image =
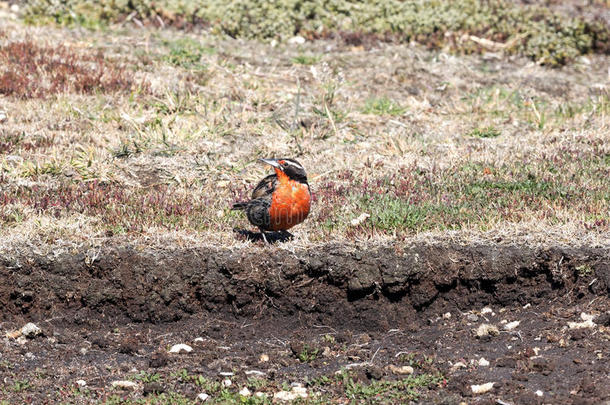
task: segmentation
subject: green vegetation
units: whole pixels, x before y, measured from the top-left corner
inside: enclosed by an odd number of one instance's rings
[[[372,98],[367,100],[363,110],[363,112],[368,114],[383,115],[398,115],[402,114],[405,110],[392,100],[386,97],[380,98]]]
[[[300,55],[293,58],[292,57],[292,62],[295,64],[308,65],[313,65],[319,62],[321,58],[320,56],[314,55]]]
[[[201,0],[186,2],[171,0],[142,0],[137,2],[127,1],[39,0],[28,4],[25,10],[25,19],[31,23],[78,24],[95,28],[125,19],[128,15],[155,24],[183,26],[185,20],[209,24],[215,32],[237,37],[264,39],[275,38],[288,38],[296,34],[318,33],[322,29],[329,31],[357,31],[363,34],[392,34],[400,41],[407,42],[415,40],[436,48],[451,46],[455,51],[474,52],[485,50],[476,40],[459,41],[463,34],[482,35],[507,53],[521,53],[539,62],[554,65],[564,64],[580,55],[592,52],[608,52],[609,27],[600,21],[591,21],[560,15],[542,7],[520,6],[506,0],[487,1],[483,0],[377,1],[334,0],[327,2],[312,0],[283,0],[271,2],[263,0]]]
[[[320,349],[309,347],[311,346],[305,345],[304,346],[300,353],[298,353],[298,359],[302,362],[308,363],[315,360],[317,357],[319,350]]]
[[[216,51],[213,48],[205,47],[201,43],[190,38],[186,37],[173,41],[164,41],[164,45],[168,46],[169,50],[169,54],[164,57],[164,60],[172,65],[182,67],[188,69],[205,70],[205,65],[201,61],[202,56],[205,54],[212,54]]]
[[[470,136],[484,138],[493,138],[497,137],[501,135],[501,133],[497,128],[490,126],[489,127],[481,128],[476,128],[471,131],[468,135]]]

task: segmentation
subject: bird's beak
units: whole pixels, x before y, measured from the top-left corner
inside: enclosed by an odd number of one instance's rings
[[[264,163],[268,164],[276,168],[280,168],[280,164],[279,164],[277,159],[260,159],[258,160]]]

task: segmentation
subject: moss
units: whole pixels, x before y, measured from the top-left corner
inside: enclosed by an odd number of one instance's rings
[[[37,23],[79,24],[91,27],[101,26],[134,15],[143,20],[157,21],[157,17],[170,24],[182,21],[202,21],[211,26],[213,31],[234,37],[258,39],[286,38],[298,34],[318,36],[338,31],[360,31],[365,33],[392,34],[400,41],[419,41],[432,48],[450,47],[457,52],[478,52],[484,50],[476,42],[461,40],[463,34],[476,35],[496,42],[512,44],[504,50],[510,53],[520,53],[542,63],[553,65],[565,64],[579,55],[595,51],[608,52],[609,26],[599,21],[589,21],[560,15],[541,7],[519,6],[505,0],[430,0],[426,1],[378,0],[204,0],[187,1],[183,0],[30,0],[25,9],[26,21]]]

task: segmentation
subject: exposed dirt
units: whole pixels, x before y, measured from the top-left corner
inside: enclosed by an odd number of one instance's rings
[[[610,288],[610,257],[608,249],[578,248],[531,248],[524,246],[395,245],[371,248],[330,244],[316,249],[290,252],[273,246],[255,251],[234,251],[208,248],[164,249],[125,245],[49,256],[33,255],[0,258],[1,328],[4,334],[33,321],[42,329],[43,335],[23,341],[6,336],[0,340],[0,391],[8,400],[39,403],[63,400],[82,402],[104,400],[114,393],[110,383],[143,371],[168,376],[182,369],[221,382],[220,371],[232,371],[235,385],[245,384],[253,369],[263,373],[270,395],[284,382],[309,382],[308,391],[341,401],[345,394],[311,383],[317,376],[330,376],[346,365],[361,381],[398,379],[387,366],[411,364],[417,373],[442,373],[443,382],[420,392],[419,402],[456,403],[473,396],[471,385],[495,382],[493,390],[465,401],[520,403],[601,403],[610,399],[608,379]],[[194,400],[198,386],[165,378],[159,383],[163,390],[174,391]],[[166,354],[169,346],[186,342],[195,348],[188,354]],[[74,397],[75,380],[87,380],[88,397]],[[581,313],[595,316],[586,328],[568,328],[568,322],[582,322]],[[499,332],[477,337],[476,330],[484,323],[496,326]],[[137,390],[126,394],[130,399],[141,398],[150,386],[140,381]],[[506,323],[521,321],[514,329],[505,329]],[[262,353],[269,356],[269,362],[258,362]],[[477,364],[481,357],[491,362],[488,366]],[[27,380],[29,385],[23,390],[16,383]],[[304,358],[303,351],[316,354]]]

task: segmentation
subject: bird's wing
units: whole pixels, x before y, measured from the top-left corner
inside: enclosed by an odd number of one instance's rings
[[[276,186],[277,178],[276,174],[271,174],[262,179],[258,184],[253,191],[252,196],[252,200],[266,197],[272,194]]]

